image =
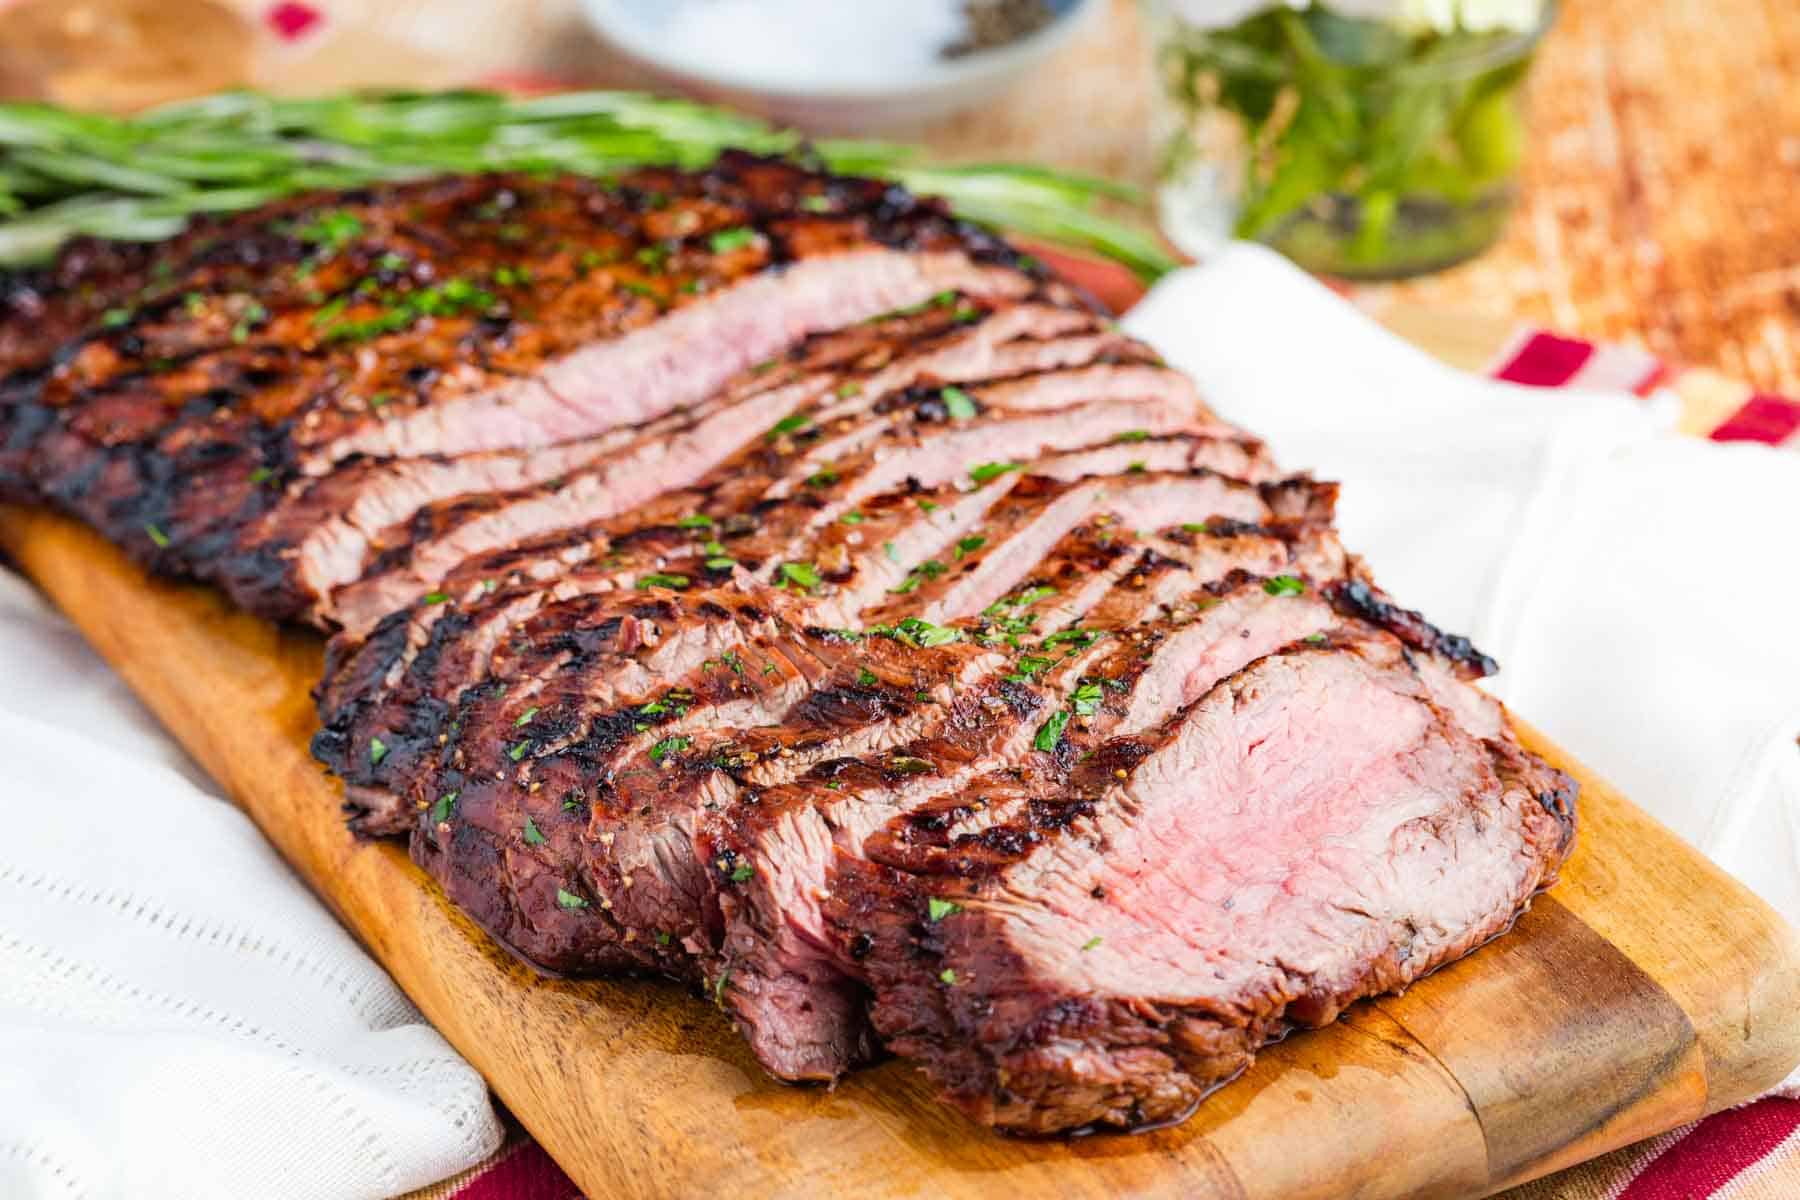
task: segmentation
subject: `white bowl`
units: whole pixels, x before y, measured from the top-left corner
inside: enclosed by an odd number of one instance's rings
[[[1035,68],[1084,28],[1100,8],[1099,0],[1050,0],[1057,14],[1044,28],[1014,42],[949,59],[940,59],[902,78],[849,85],[793,80],[751,61],[722,65],[684,60],[679,47],[658,36],[672,6],[683,0],[581,0],[585,16],[596,33],[616,51],[665,82],[697,97],[755,112],[777,122],[814,132],[847,134],[916,127],[938,118],[980,105]],[[842,0],[846,3],[894,2],[898,0]]]

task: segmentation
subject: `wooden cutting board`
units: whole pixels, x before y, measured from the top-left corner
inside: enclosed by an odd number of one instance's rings
[[[1182,1125],[1150,1134],[1032,1142],[997,1137],[937,1103],[917,1072],[898,1061],[858,1073],[834,1090],[784,1088],[765,1077],[717,1010],[671,984],[545,981],[502,951],[446,901],[396,844],[358,844],[341,824],[338,790],[307,753],[322,644],[316,635],[242,615],[209,589],[152,579],[87,528],[49,513],[0,507],[0,541],[292,863],[572,1177],[593,1197],[894,1195],[968,1198],[1016,1192],[1036,1197],[1322,1198],[1480,1195],[1566,1166],[1747,1099],[1781,1079],[1800,1057],[1800,942],[1770,909],[1541,736],[1521,727],[1526,742],[1581,780],[1580,841],[1562,879],[1502,940],[1395,996],[1355,1006],[1334,1026],[1289,1037]]]

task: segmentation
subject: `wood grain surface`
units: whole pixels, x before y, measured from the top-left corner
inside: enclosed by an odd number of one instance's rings
[[[1503,940],[1417,984],[1405,994],[1355,1006],[1338,1024],[1288,1038],[1182,1125],[1150,1134],[1049,1142],[998,1138],[935,1102],[919,1074],[896,1061],[854,1075],[834,1091],[781,1087],[762,1074],[721,1016],[704,1002],[666,983],[544,981],[500,949],[456,911],[393,843],[357,843],[342,825],[338,791],[307,754],[322,645],[316,635],[243,615],[209,589],[151,579],[83,525],[40,511],[0,508],[0,545],[56,602],[211,775],[230,793],[581,1187],[593,1196],[991,1195],[1004,1188],[1057,1197],[1144,1195],[1230,1200],[1476,1195],[1543,1174],[1739,1102],[1779,1080],[1800,1057],[1800,945],[1770,909],[1527,728],[1525,738],[1581,780],[1581,840],[1561,882]]]

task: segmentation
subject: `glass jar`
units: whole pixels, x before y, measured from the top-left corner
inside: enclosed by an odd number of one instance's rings
[[[1336,8],[1305,0],[1264,2],[1245,15],[1243,0],[1144,0],[1157,78],[1154,118],[1158,149],[1158,203],[1164,231],[1181,249],[1200,257],[1232,236],[1266,242],[1310,270],[1353,278],[1395,278],[1440,269],[1475,255],[1498,239],[1515,199],[1524,139],[1521,87],[1535,47],[1554,16],[1553,0],[1374,5],[1368,0],[1344,0]],[[1374,8],[1441,10],[1447,27],[1389,17],[1345,15]],[[1472,13],[1488,10],[1489,28],[1469,28]]]

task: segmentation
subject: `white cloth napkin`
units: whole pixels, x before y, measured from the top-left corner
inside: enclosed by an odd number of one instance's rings
[[[1800,688],[1800,640],[1791,633],[1800,580],[1800,468],[1793,456],[1751,447],[1713,447],[1668,432],[1669,409],[1623,397],[1513,388],[1456,373],[1403,344],[1271,253],[1240,246],[1162,283],[1126,323],[1196,377],[1217,409],[1268,438],[1283,463],[1347,482],[1341,504],[1346,542],[1366,555],[1389,590],[1501,659],[1498,694],[1790,915],[1800,920]],[[455,1173],[490,1153],[501,1136],[481,1083],[64,624],[13,577],[0,577],[0,791],[13,818],[0,845],[0,1198],[387,1196]]]
[[[70,628],[15,576],[0,570],[0,806],[9,824],[0,846],[0,1196],[10,1200],[240,1200],[245,1197],[385,1198],[441,1179],[478,1163],[497,1148],[502,1135],[483,1083],[285,866],[246,818],[222,798]]]

